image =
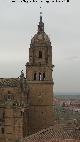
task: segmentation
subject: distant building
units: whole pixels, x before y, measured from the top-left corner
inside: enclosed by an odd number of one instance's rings
[[[52,73],[53,69],[52,60],[52,48],[50,40],[48,36],[44,31],[44,24],[42,21],[42,16],[40,16],[40,21],[38,26],[38,30],[37,32],[31,40],[31,42],[29,50],[29,62],[26,63],[26,79],[22,70],[19,78],[0,78],[0,142],[17,142],[29,135],[37,132],[52,125],[53,125],[54,112],[53,109],[53,84]]]

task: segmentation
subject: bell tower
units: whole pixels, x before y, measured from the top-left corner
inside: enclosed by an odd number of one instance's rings
[[[52,48],[50,40],[48,36],[44,31],[44,24],[42,20],[42,16],[40,16],[40,21],[38,26],[38,30],[37,32],[31,40],[31,42],[29,50],[29,62],[26,63],[26,74],[27,82],[29,86],[28,102],[29,104],[29,134],[31,134],[37,132],[42,129],[46,128],[52,125],[53,125],[54,112],[53,111],[53,83],[52,72],[53,68],[52,61]]]

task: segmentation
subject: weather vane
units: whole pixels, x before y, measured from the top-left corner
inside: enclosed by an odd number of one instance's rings
[[[42,16],[42,14],[44,13],[40,12],[40,16]]]
[[[43,11],[40,11],[40,15],[41,17],[43,13],[41,12]],[[40,8],[41,10],[41,7]]]

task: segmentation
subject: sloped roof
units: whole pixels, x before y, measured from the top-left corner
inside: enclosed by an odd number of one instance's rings
[[[5,87],[17,87],[19,84],[19,79],[17,78],[0,78],[0,88]]]
[[[70,129],[71,128],[67,129],[69,128],[65,129],[64,129],[60,127],[56,127],[52,126],[53,127],[48,128],[34,134],[27,137],[22,141],[25,142],[44,142],[48,141],[53,142],[51,141],[55,139],[56,141],[56,139],[59,140],[69,139],[72,140],[79,140],[80,142],[80,130]]]

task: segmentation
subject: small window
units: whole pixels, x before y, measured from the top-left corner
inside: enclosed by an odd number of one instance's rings
[[[3,120],[5,117],[5,112],[3,112]]]
[[[34,73],[34,80],[36,80],[36,73]]]
[[[42,58],[42,51],[39,51],[39,58]]]
[[[1,128],[1,131],[3,135],[4,133],[4,128]]]
[[[39,75],[39,80],[42,80],[42,76],[40,72]]]
[[[21,116],[23,116],[23,112],[21,110]]]
[[[8,94],[10,94],[10,91],[8,91]]]
[[[8,95],[7,98],[9,100],[11,100],[11,95]]]
[[[7,98],[7,100],[12,100],[13,98],[13,96],[10,91],[8,91]]]
[[[45,71],[43,74],[43,80],[45,80]]]

